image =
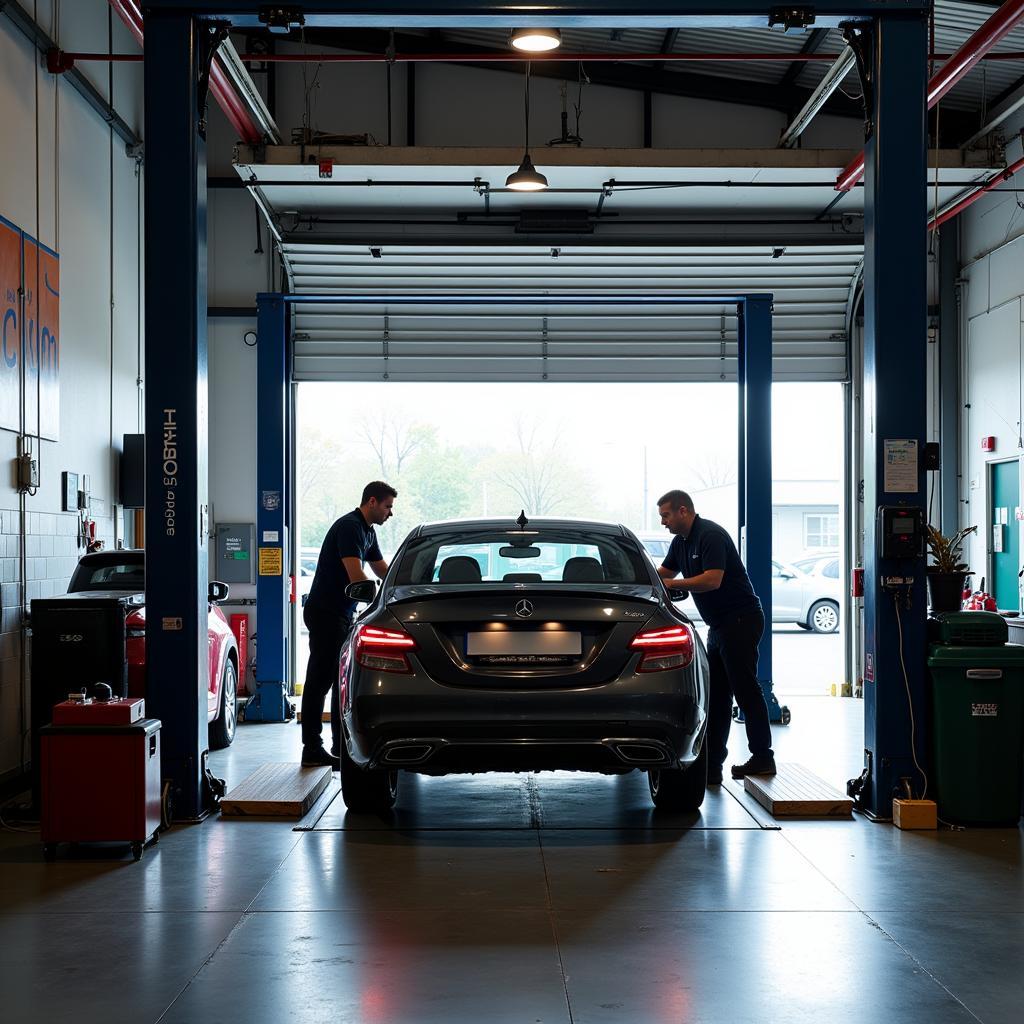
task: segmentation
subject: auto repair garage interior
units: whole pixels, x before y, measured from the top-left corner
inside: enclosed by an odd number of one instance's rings
[[[0,1015],[6,1021],[643,1022],[1020,1020],[1024,948],[1021,801],[1021,589],[1024,201],[1024,1],[828,0],[778,5],[762,0],[559,0],[536,8],[474,3],[213,0],[11,0],[0,4],[2,419],[9,468],[0,503]],[[429,387],[504,382],[510,405],[490,412],[512,423],[517,386],[605,383],[593,425],[629,423],[691,451],[719,431],[737,433],[736,536],[767,617],[772,603],[772,385],[831,382],[842,389],[840,540],[844,675],[836,693],[788,701],[778,631],[762,638],[758,673],[772,716],[778,777],[710,785],[698,812],[655,811],[643,771],[402,775],[395,808],[379,815],[346,811],[337,772],[299,766],[296,484],[298,393],[311,382],[335,382],[344,405],[380,381]],[[615,403],[616,386],[697,382],[730,387],[716,415],[696,420],[679,401],[640,411]],[[82,559],[137,548],[135,596],[66,595]],[[145,703],[105,701],[104,681],[118,698],[141,668]],[[364,480],[338,479],[338,515],[355,505]],[[927,589],[941,568],[956,580],[951,605]],[[529,28],[553,49],[523,53],[512,34]],[[743,726],[734,722],[728,764],[745,758]],[[935,551],[970,526],[959,553]]]

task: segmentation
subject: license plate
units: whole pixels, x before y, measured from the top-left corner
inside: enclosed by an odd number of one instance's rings
[[[467,634],[466,649],[469,656],[491,657],[495,656],[528,658],[538,656],[579,656],[582,651],[581,633],[570,631],[544,631],[497,630],[484,632],[471,632]]]

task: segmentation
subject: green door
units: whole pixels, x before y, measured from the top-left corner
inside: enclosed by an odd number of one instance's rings
[[[1016,518],[1017,510],[1021,506],[1019,461],[992,463],[991,474],[990,545],[992,549],[992,565],[993,579],[990,591],[995,598],[999,610],[1020,610],[1020,599],[1018,575],[1021,568],[1020,551],[1020,524]]]

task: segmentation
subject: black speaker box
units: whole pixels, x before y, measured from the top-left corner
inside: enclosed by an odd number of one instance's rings
[[[39,775],[39,730],[51,722],[53,706],[67,699],[68,693],[91,687],[99,681],[109,684],[115,697],[128,697],[128,667],[126,641],[126,616],[139,603],[136,596],[98,596],[94,594],[74,593],[50,598],[34,599],[31,604],[32,646],[31,671],[32,788],[37,792]]]
[[[145,434],[124,434],[122,451],[120,458],[120,504],[127,508],[143,508],[145,503]]]

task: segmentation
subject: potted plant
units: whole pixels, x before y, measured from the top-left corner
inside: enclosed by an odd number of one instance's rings
[[[965,527],[950,537],[946,537],[935,527],[929,524],[927,540],[929,552],[934,562],[926,567],[930,608],[933,613],[957,611],[961,608],[962,595],[966,577],[971,574],[967,564],[962,562],[962,544],[967,536],[976,532],[977,526]]]

